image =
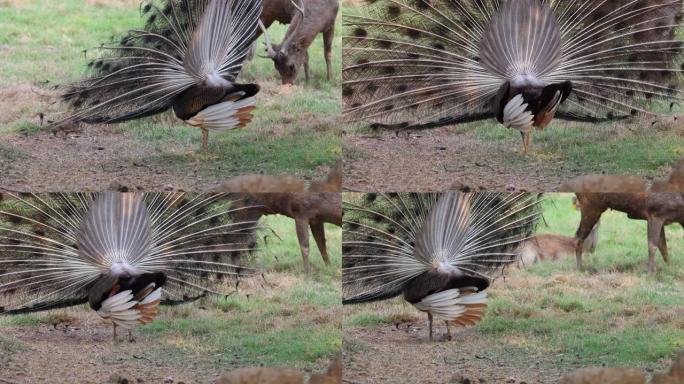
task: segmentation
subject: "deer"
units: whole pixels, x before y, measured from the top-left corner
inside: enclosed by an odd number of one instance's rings
[[[266,29],[270,27],[276,21],[282,24],[290,24],[294,18],[298,11],[292,0],[264,0],[262,12],[260,18],[260,20]],[[257,37],[261,35],[262,30],[257,28],[256,33]]]
[[[306,189],[304,183],[296,184],[290,176],[275,177],[271,176],[242,176],[223,185],[216,192],[222,191],[239,192],[243,206],[252,208],[241,210],[236,210],[236,220],[244,220],[257,221],[261,216],[278,214],[286,216],[294,220],[296,232],[303,260],[304,269],[306,274],[310,274],[309,251],[309,229],[310,229],[325,264],[329,265],[330,261],[326,246],[326,240],[324,228],[324,223],[330,223],[338,226],[342,226],[341,189],[342,162],[338,162],[325,180],[315,181]],[[255,185],[268,189],[255,190]]]
[[[609,193],[597,193],[595,188],[591,188],[590,176],[580,177],[567,185],[582,186],[583,189],[575,190],[581,213],[581,221],[576,233],[576,243],[575,248],[577,269],[582,270],[582,260],[583,244],[588,237],[593,227],[607,209],[611,209],[625,213],[631,219],[647,221],[648,231],[648,273],[655,273],[655,258],[656,248],[660,251],[665,263],[669,263],[669,257],[664,227],[671,224],[678,223],[684,228],[684,196],[680,193],[667,192],[677,188],[673,181],[679,180],[679,168],[674,171],[669,180],[655,182],[653,187],[649,189],[644,186],[642,191],[628,187],[633,185],[634,181],[617,175],[601,175],[602,182],[612,186]],[[624,193],[616,192],[621,190],[630,190]],[[621,184],[628,184],[622,189]]]
[[[265,57],[273,60],[276,69],[281,77],[282,84],[294,84],[301,66],[304,66],[306,83],[310,80],[308,49],[318,34],[323,33],[324,53],[327,70],[327,80],[331,82],[333,77],[332,58],[332,48],[335,30],[335,22],[339,8],[339,0],[305,0],[300,0],[300,5],[293,0],[288,4],[282,0],[272,0],[264,3],[264,9],[259,26],[264,35],[264,42],[267,53]],[[268,36],[267,27],[275,20],[290,24],[282,42],[278,44],[273,44]]]
[[[525,243],[521,251],[518,266],[523,268],[532,264],[538,261],[551,260],[558,260],[563,257],[575,253],[575,245],[576,241],[574,237],[552,234],[541,234],[533,237]],[[589,235],[585,240],[582,247],[583,252],[593,253],[598,243],[598,231],[600,224],[600,219],[592,229]],[[572,203],[576,210],[580,210],[580,206],[575,196]]]

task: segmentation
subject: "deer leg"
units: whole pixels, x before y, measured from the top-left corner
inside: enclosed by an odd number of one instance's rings
[[[323,260],[326,265],[330,265],[330,260],[327,252],[326,245],[325,233],[324,228],[324,223],[319,221],[314,221],[310,223],[311,231],[316,242],[318,248],[321,254]]]
[[[306,274],[310,273],[309,256],[309,248],[308,221],[301,219],[295,219],[296,231],[298,239],[303,260],[304,268]]]
[[[310,80],[310,74],[309,59],[308,52],[306,52],[305,55],[304,65],[305,75],[305,81],[307,84]]]
[[[334,37],[334,33],[335,29],[333,25],[328,31],[324,32],[323,36],[324,46],[324,51],[327,70],[327,80],[331,82],[333,77],[332,56],[332,49]]]
[[[582,209],[581,214],[582,216],[580,224],[575,236],[576,265],[578,270],[582,270],[582,255],[584,242],[590,234],[596,223],[600,218],[601,214],[606,210],[596,211],[589,211],[590,207],[584,207],[588,205],[588,201],[582,204]]]
[[[429,332],[429,341],[432,342],[433,340],[433,317],[431,313],[429,311],[428,313]]]
[[[669,263],[669,256],[667,246],[666,237],[665,235],[664,224],[661,230],[660,239],[660,241],[658,247],[665,263]]]
[[[649,217],[648,220],[648,273],[655,273],[655,253],[661,242],[660,236],[664,225],[664,220],[656,217]]]

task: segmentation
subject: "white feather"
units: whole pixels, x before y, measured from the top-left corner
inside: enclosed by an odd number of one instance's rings
[[[189,125],[206,129],[219,131],[232,129],[236,127],[240,124],[240,120],[234,116],[242,108],[256,105],[256,97],[252,96],[238,101],[228,101],[210,106],[202,110],[191,118],[185,121]]]
[[[127,305],[127,303],[130,303],[134,296],[131,290],[127,290],[118,293],[104,300],[100,309],[106,312],[110,312],[121,309],[121,307]],[[131,306],[128,307],[124,309],[130,308]]]
[[[131,290],[122,291],[104,300],[101,307],[97,312],[102,318],[109,319],[118,326],[128,329],[141,323],[142,313],[138,310],[133,308],[139,304],[147,304],[161,299],[162,293],[161,287],[153,291],[139,302],[135,300]],[[149,284],[147,288],[156,286],[153,282]]]
[[[532,128],[534,118],[531,112],[527,111],[528,104],[524,102],[522,94],[518,94],[507,103],[504,109],[503,125],[507,128],[513,128],[522,131],[526,131]]]
[[[487,298],[486,292],[470,293],[463,293],[458,289],[452,289],[433,294],[426,297],[418,303],[413,304],[418,310],[431,313],[436,320],[453,321],[465,313],[467,309],[466,305],[486,304]]]
[[[141,301],[140,304],[145,305],[143,304],[148,304],[155,301],[160,300],[161,300],[162,291],[162,287],[158,288],[152,292]],[[154,284],[153,282],[152,285]]]

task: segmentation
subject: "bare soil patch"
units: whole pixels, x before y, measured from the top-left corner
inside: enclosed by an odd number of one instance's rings
[[[362,192],[379,190],[388,191],[425,192],[455,189],[510,191],[514,190],[547,192],[557,191],[563,183],[573,178],[586,174],[581,165],[540,153],[525,155],[518,146],[502,149],[502,145],[481,140],[470,134],[447,129],[435,129],[411,134],[388,132],[379,132],[371,134],[347,134],[344,138],[345,172],[345,190]],[[665,176],[671,168],[661,167],[645,177],[649,179]],[[599,165],[596,173],[602,173]]]
[[[130,189],[159,191],[167,189],[193,190],[202,189],[210,189],[220,184],[225,178],[203,174],[211,164],[210,158],[185,145],[170,146],[167,142],[163,151],[156,149],[154,145],[138,141],[109,127],[92,127],[77,134],[69,134],[65,137],[47,132],[28,136],[17,135],[3,138],[5,144],[17,151],[19,159],[13,161],[0,159],[0,185],[10,190],[57,191],[61,192],[76,191],[90,191],[106,189],[112,186],[125,186]],[[197,159],[193,162],[174,162],[174,167],[162,166],[165,158],[171,160],[176,156],[183,157],[189,154]],[[232,176],[230,172],[226,172],[226,178]]]
[[[581,174],[579,171],[565,168],[562,164],[546,161],[538,161],[533,159],[524,166],[514,166],[521,161],[521,156],[497,150],[495,145],[488,144],[464,134],[458,134],[444,130],[432,130],[409,136],[385,132],[370,136],[360,135],[349,135],[345,137],[345,188],[354,191],[442,191],[450,188],[466,186],[474,190],[502,190],[513,189],[535,191],[547,191],[556,190],[567,179]]]
[[[388,383],[418,383],[435,384],[458,383],[557,383],[561,376],[573,369],[566,367],[550,367],[545,356],[498,356],[492,352],[493,340],[484,337],[472,329],[451,330],[454,336],[452,341],[444,341],[445,328],[442,323],[435,328],[435,335],[438,341],[428,342],[426,320],[415,323],[405,323],[398,326],[388,326],[376,328],[346,328],[344,332],[345,364],[344,382],[373,384]]]
[[[60,325],[55,329],[51,326],[3,328],[3,338],[12,338],[19,346],[19,350],[12,354],[1,359],[3,366],[0,374],[0,378],[11,383],[54,383],[69,378],[70,383],[111,383],[118,384],[126,380],[130,383],[165,383],[206,383],[217,379],[221,373],[212,366],[212,357],[197,355],[183,359],[171,350],[167,350],[155,340],[136,334],[135,342],[121,341],[117,343],[112,342],[112,327],[103,323],[94,317],[82,314],[70,326]],[[120,336],[125,340],[125,332],[120,332]]]

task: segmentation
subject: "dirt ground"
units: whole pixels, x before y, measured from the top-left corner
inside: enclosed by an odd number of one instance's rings
[[[24,153],[21,157],[4,162],[0,158],[0,184],[6,189],[16,191],[58,192],[73,191],[96,191],[125,187],[130,190],[159,191],[210,191],[232,177],[239,175],[239,171],[231,169],[222,170],[212,163],[212,155],[198,152],[197,148],[180,143],[176,144],[165,143],[163,151],[156,149],[155,145],[136,140],[128,133],[122,133],[114,127],[93,126],[79,132],[66,135],[54,135],[48,132],[26,136],[16,135],[3,138],[3,148],[15,148]],[[325,166],[314,171],[321,177],[330,170]],[[194,161],[175,161],[179,158],[191,157]],[[170,160],[174,166],[167,165]]]
[[[344,137],[345,171],[345,190],[363,192],[377,190],[423,192],[459,189],[509,191],[515,190],[555,192],[565,181],[585,174],[576,164],[531,156],[525,160],[518,152],[519,148],[503,151],[495,144],[476,139],[467,134],[455,132],[445,129],[433,129],[408,135],[391,132],[379,132],[372,134],[349,134]],[[662,177],[669,172],[670,168],[655,170],[655,176]]]
[[[511,356],[504,359],[489,352],[491,341],[483,338],[473,329],[452,329],[453,341],[445,341],[446,328],[442,325],[436,325],[434,336],[437,340],[429,342],[427,338],[426,319],[416,322],[371,329],[365,328],[345,328],[345,383],[365,383],[369,384],[392,383],[414,383],[439,384],[468,382],[473,384],[482,383],[557,383],[561,376],[572,370],[566,367],[553,369],[547,365],[543,356]]]
[[[0,175],[0,185],[11,190],[63,191],[69,190],[67,186],[80,186],[79,191],[101,190],[110,186],[121,185],[134,189],[155,190],[172,189],[193,190],[197,185],[208,186],[220,184],[218,179],[213,183],[201,177],[201,170],[207,167],[200,161],[175,168],[172,173],[169,168],[155,167],[151,164],[159,160],[149,154],[156,152],[150,146],[132,139],[125,134],[117,133],[106,127],[95,127],[64,137],[56,136],[50,133],[43,133],[24,137],[18,136],[7,137],[5,144],[18,149],[29,155],[6,165],[6,169]],[[170,150],[178,154],[194,150],[180,145]],[[60,156],[56,154],[70,154],[67,156]],[[35,164],[43,164],[36,168]]]
[[[558,187],[562,183],[563,175],[553,173],[542,164],[533,164],[521,169],[511,169],[507,167],[496,168],[498,164],[505,164],[503,155],[484,142],[442,130],[433,130],[410,136],[398,136],[390,132],[369,136],[349,135],[345,137],[345,155],[347,159],[345,167],[345,188],[352,191],[369,191],[373,190],[396,191],[439,191],[451,188],[455,185],[467,185],[474,189],[504,190],[512,186],[520,189],[533,190],[551,190]],[[359,155],[355,158],[350,158],[348,149]]]
[[[121,341],[113,343],[111,326],[104,323],[94,316],[78,316],[75,322],[67,326],[63,323],[55,328],[51,326],[3,328],[3,337],[15,339],[21,346],[18,351],[9,356],[0,356],[0,383],[54,383],[56,378],[65,378],[70,377],[73,383],[122,383],[126,379],[131,383],[205,383],[217,379],[221,373],[212,366],[213,361],[221,357],[203,356],[194,356],[182,358],[159,348],[156,342],[138,334],[135,342],[126,342],[126,333],[119,331]]]

